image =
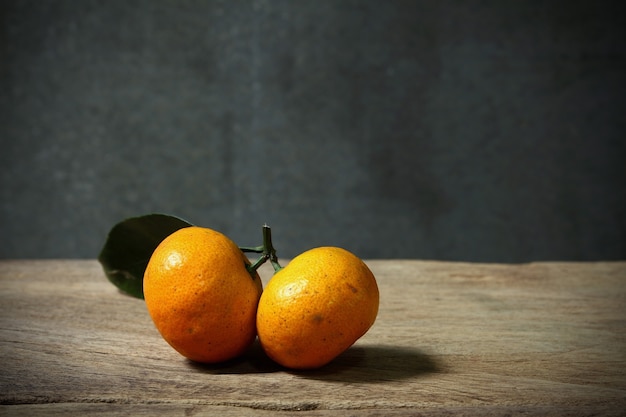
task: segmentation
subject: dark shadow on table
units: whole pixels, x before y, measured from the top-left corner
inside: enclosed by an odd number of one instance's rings
[[[441,368],[432,357],[416,349],[412,348],[382,345],[366,345],[362,346],[353,346],[329,364],[321,368],[304,372],[297,372],[297,374],[307,378],[341,382],[370,383],[385,381],[391,381],[409,378],[432,373],[440,372]]]
[[[320,369],[301,371],[296,371],[285,368],[277,364],[267,357],[257,341],[245,354],[236,359],[216,365],[208,365],[187,361],[187,365],[198,371],[215,374],[242,374],[286,372],[305,378],[342,382],[361,383],[371,383],[404,379],[427,374],[440,372],[441,368],[432,357],[418,350],[413,348],[384,345],[361,345],[353,346],[330,363]]]

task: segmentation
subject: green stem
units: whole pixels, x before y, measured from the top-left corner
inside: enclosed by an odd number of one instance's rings
[[[263,225],[263,243],[264,251],[263,253],[267,256],[271,263],[273,267],[275,272],[278,272],[282,267],[278,262],[278,257],[277,259],[276,251],[272,244],[271,231],[270,227],[267,225]]]
[[[247,270],[252,274],[254,274],[261,265],[267,261],[267,257],[263,254],[262,256],[258,258],[256,262],[252,264],[246,266]]]
[[[275,273],[279,271],[284,268],[277,262],[279,261],[275,260],[271,260],[270,258],[270,261],[274,269]]]
[[[271,262],[275,272],[278,272],[282,267],[278,262],[275,248],[273,247],[271,235],[271,228],[267,225],[263,225],[263,243],[261,246],[251,247],[239,247],[244,252],[248,252],[261,253],[261,255],[254,264],[249,265],[246,267],[251,274],[254,274],[258,268],[268,260]]]
[[[261,245],[262,246],[248,247],[239,247],[240,250],[245,253],[246,252],[259,253],[263,253],[263,246]]]

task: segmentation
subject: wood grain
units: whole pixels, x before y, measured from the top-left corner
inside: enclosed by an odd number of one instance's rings
[[[380,283],[381,305],[377,322],[367,335],[327,367],[309,372],[290,372],[272,363],[255,344],[243,358],[217,366],[204,366],[188,362],[169,347],[155,331],[142,301],[121,294],[107,281],[97,262],[90,260],[41,260],[33,261],[0,261],[0,415],[61,415],[74,414],[105,415],[255,415],[298,414],[336,416],[349,414],[370,415],[624,415],[626,404],[626,262],[578,263],[536,263],[520,265],[478,264],[420,261],[367,261]],[[271,274],[270,267],[260,270],[266,283]]]

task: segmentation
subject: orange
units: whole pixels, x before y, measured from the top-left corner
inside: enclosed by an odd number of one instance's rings
[[[152,254],[144,274],[144,295],[147,308],[156,327],[164,339],[183,356],[194,361],[206,363],[216,363],[233,358],[243,353],[256,337],[256,309],[262,290],[260,278],[256,272],[251,275],[245,267],[250,262],[235,243],[226,236],[211,229],[199,227],[188,227],[176,231],[161,242]]]
[[[374,323],[378,312],[379,292],[375,277],[363,261],[347,250],[335,247],[320,247],[302,253],[274,275],[266,286],[259,302],[257,313],[257,330],[261,346],[269,357],[283,366],[294,369],[310,369],[320,367],[330,362],[365,334]]]

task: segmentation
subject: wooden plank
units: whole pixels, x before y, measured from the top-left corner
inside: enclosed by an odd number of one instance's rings
[[[161,339],[152,324],[142,301],[122,295],[106,280],[97,262],[90,260],[49,260],[41,261],[0,261],[0,414],[13,415],[109,414],[132,415],[186,413],[192,415],[260,415],[299,411],[314,415],[370,414],[375,415],[456,415],[622,415],[626,405],[626,262],[580,263],[537,263],[521,265],[499,265],[414,261],[368,261],[380,284],[381,306],[376,325],[353,347],[324,369],[306,372],[289,372],[272,363],[255,344],[243,358],[218,366],[201,366],[183,359]],[[271,275],[270,266],[261,270],[265,282]]]
[[[271,417],[289,415],[300,415],[335,417],[362,415],[382,416],[386,417],[407,416],[433,417],[440,416],[484,416],[488,417],[517,416],[556,416],[560,417],[581,416],[623,417],[625,412],[608,406],[595,406],[591,407],[583,405],[551,406],[502,406],[492,405],[457,407],[443,407],[398,408],[386,409],[382,408],[370,409],[332,409],[301,410],[295,409],[271,410],[232,406],[217,406],[202,404],[196,404],[186,401],[181,403],[126,404],[110,403],[89,404],[85,403],[45,404],[0,406],[0,415],[29,417],[39,415],[48,417],[87,416],[92,417],[105,416],[152,417],[162,415],[173,415],[201,417],[223,416],[228,417],[266,416]]]

